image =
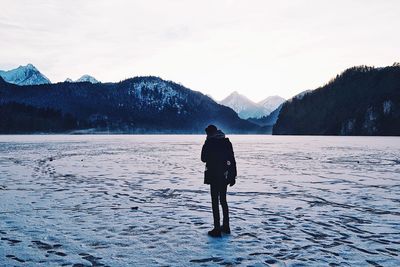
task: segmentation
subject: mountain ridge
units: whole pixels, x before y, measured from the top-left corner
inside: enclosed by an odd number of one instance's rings
[[[270,96],[258,102],[255,102],[243,95],[238,93],[237,91],[233,91],[232,93],[222,100],[218,102],[223,105],[227,106],[231,108],[237,112],[240,117],[244,119],[255,118],[260,118],[268,115],[274,110],[281,104],[286,100],[279,96]]]
[[[380,68],[365,66],[352,67],[344,71],[325,85],[284,103],[276,123],[273,128],[273,134],[316,135],[400,135],[400,65],[395,63],[391,66]]]
[[[50,84],[51,82],[46,76],[39,71],[36,67],[29,63],[25,66],[20,66],[14,69],[9,70],[7,71],[1,70],[0,72],[0,76],[7,82],[19,85],[29,85],[46,84]]]
[[[83,75],[79,78],[76,80],[75,81],[70,78],[68,78],[63,82],[71,82],[69,83],[78,82],[85,82],[96,83],[100,83],[100,81],[93,77],[93,76],[85,74],[86,75]]]
[[[214,123],[229,133],[258,133],[264,130],[256,125],[240,119],[233,110],[217,103],[207,96],[171,81],[167,81],[155,76],[133,77],[117,83],[61,83],[19,87],[15,85],[0,82],[0,93],[2,97],[0,105],[15,103],[19,105],[12,105],[6,108],[22,109],[26,111],[26,106],[35,108],[37,114],[43,114],[43,109],[51,109],[74,118],[75,122],[68,125],[81,125],[76,130],[93,128],[97,131],[106,131],[126,133],[203,133],[207,124]],[[7,123],[16,123],[12,122],[3,122],[3,129]],[[65,121],[61,115],[58,119]]]

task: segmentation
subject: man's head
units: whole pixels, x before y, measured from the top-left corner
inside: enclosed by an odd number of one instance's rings
[[[215,125],[208,125],[206,129],[205,130],[205,131],[207,135],[208,136],[212,135],[216,133],[218,129],[217,128]]]

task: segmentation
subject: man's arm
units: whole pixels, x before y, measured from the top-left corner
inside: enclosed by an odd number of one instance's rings
[[[235,183],[235,179],[237,175],[236,161],[235,158],[233,149],[232,144],[229,140],[228,142],[228,146],[227,146],[229,157],[228,157],[231,164],[230,169],[229,180],[230,178],[230,186],[233,186]]]
[[[201,161],[203,162],[207,162],[208,156],[208,148],[207,141],[206,141],[203,146],[202,148],[201,155]]]
[[[232,164],[233,163],[236,167],[236,162],[235,160],[234,153],[232,145],[232,144],[229,140],[228,145],[228,151],[230,156],[228,157],[232,160],[230,160]]]

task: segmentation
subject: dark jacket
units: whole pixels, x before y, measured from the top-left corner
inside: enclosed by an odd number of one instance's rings
[[[204,144],[202,148],[201,156],[201,160],[206,163],[206,168],[208,173],[205,177],[204,184],[223,183],[229,184],[236,178],[237,172],[236,167],[236,163],[233,150],[232,145],[229,139],[224,137],[226,136],[222,133],[212,137],[208,137]],[[228,171],[227,177],[223,174]],[[229,160],[230,165],[226,164]]]

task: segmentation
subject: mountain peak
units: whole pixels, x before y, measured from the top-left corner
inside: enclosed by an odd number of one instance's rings
[[[95,83],[100,83],[99,81],[92,76],[85,74],[75,81],[76,82],[89,82],[94,84]]]
[[[25,66],[19,66],[22,67],[33,70],[37,70],[35,66],[30,63],[29,63]]]
[[[271,96],[257,103],[252,101],[245,96],[240,94],[236,90],[227,97],[218,103],[227,106],[231,108],[238,113],[239,117],[246,119],[249,118],[259,118],[268,115],[274,110],[281,104],[286,100],[279,96]]]
[[[229,100],[242,101],[254,103],[253,101],[252,101],[244,95],[243,95],[236,91],[234,91],[224,99],[220,102],[224,102]]]
[[[20,66],[14,69],[6,71],[1,71],[0,74],[5,81],[11,83],[19,85],[32,85],[45,84],[49,84],[51,83],[49,79],[44,75],[33,65],[29,63],[25,66]]]
[[[257,103],[264,108],[266,114],[268,114],[272,112],[273,111],[284,102],[287,100],[277,95],[273,95],[275,96],[270,96],[259,102]]]
[[[33,64],[29,63],[28,64],[24,66],[22,65],[19,66],[15,69],[13,70],[28,71],[38,71],[36,67]]]
[[[254,116],[260,117],[261,114],[259,114],[260,109],[257,104],[252,101],[245,96],[240,94],[236,91],[234,91],[228,96],[224,99],[219,102],[221,104],[231,108],[238,114],[240,118],[246,119],[253,116],[256,114],[258,114]]]

